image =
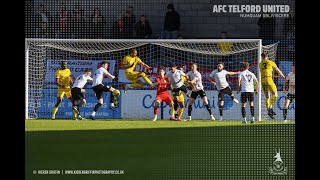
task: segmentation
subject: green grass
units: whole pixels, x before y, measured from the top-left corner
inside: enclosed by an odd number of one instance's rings
[[[103,179],[168,179],[179,179],[183,180],[196,179],[295,179],[295,173],[295,123],[284,123],[280,121],[263,121],[252,124],[243,125],[240,121],[226,121],[222,122],[202,121],[179,122],[161,121],[154,122],[133,120],[127,121],[120,120],[116,121],[103,121],[43,120],[26,120],[25,145],[26,180],[63,179],[86,179],[90,180]],[[125,175],[45,175],[33,174],[34,170],[124,170]],[[281,157],[288,170],[288,174],[283,176],[269,175],[268,170],[273,164],[275,152],[275,148],[281,148]]]
[[[26,120],[26,131],[40,131],[63,130],[96,130],[101,129],[99,130],[106,129],[134,129],[157,128],[177,128],[200,127],[223,126],[249,126],[256,125],[279,124],[284,124],[282,121],[260,121],[250,125],[250,121],[245,125],[240,122],[242,121],[234,121],[226,120],[221,122],[217,121],[201,120],[195,120],[184,122],[175,122],[167,120],[159,120],[155,122],[151,121],[143,120],[111,120],[113,121],[107,120],[96,120],[94,121],[90,120],[84,121],[62,120],[51,120],[40,119],[36,120]],[[295,124],[293,122],[289,122],[285,124]]]

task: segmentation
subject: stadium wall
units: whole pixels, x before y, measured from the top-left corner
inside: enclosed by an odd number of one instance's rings
[[[109,34],[113,24],[119,16],[125,13],[127,7],[131,4],[134,8],[134,14],[137,18],[142,14],[146,15],[156,36],[160,36],[162,27],[164,20],[166,9],[168,3],[173,3],[177,12],[181,15],[181,26],[180,33],[183,37],[192,38],[220,38],[220,32],[224,31],[228,32],[228,38],[254,38],[258,37],[259,26],[257,24],[259,18],[243,18],[239,16],[239,13],[212,13],[213,5],[223,4],[226,5],[239,5],[254,4],[259,5],[266,4],[275,5],[280,4],[294,6],[295,2],[294,0],[150,0],[146,1],[126,0],[111,0],[107,1],[97,0],[61,0],[57,1],[33,0],[33,10],[37,4],[42,3],[46,5],[48,10],[52,16],[57,15],[59,4],[63,1],[68,11],[73,11],[75,4],[80,3],[85,13],[84,13],[86,17],[90,17],[94,8],[99,7],[105,17],[106,23],[106,33]],[[282,25],[284,18],[276,18],[276,29],[280,29],[275,32],[278,37],[282,35]]]

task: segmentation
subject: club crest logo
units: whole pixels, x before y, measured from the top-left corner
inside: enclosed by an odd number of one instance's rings
[[[281,158],[280,152],[280,149],[279,149],[278,153],[276,149],[276,155],[274,156],[275,160],[273,163],[273,166],[269,168],[269,173],[273,175],[286,175],[287,173],[287,167],[285,167],[283,162]]]

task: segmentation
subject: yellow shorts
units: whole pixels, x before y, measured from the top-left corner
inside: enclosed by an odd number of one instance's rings
[[[181,76],[181,80],[184,82],[188,81],[187,80],[185,76]]]
[[[178,102],[183,102],[184,104],[184,99],[185,101],[183,93],[180,91],[177,101],[178,99]],[[173,100],[174,98],[174,97],[171,90],[171,96]]]
[[[58,87],[58,91],[57,95],[58,99],[59,97],[63,99],[63,98],[65,94],[68,99],[72,97],[71,94],[71,90],[70,86],[66,88],[64,88]]]
[[[272,78],[270,77],[264,77],[266,78],[261,78],[261,82],[262,90],[265,91],[269,91],[276,92],[277,90],[277,88]]]
[[[141,76],[140,77],[140,72],[134,71],[132,72],[125,73],[125,76],[126,78],[134,83],[139,80]]]

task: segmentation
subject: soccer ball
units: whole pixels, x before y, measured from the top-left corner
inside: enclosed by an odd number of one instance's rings
[[[120,95],[120,91],[118,90],[114,90],[112,94],[114,95],[112,96],[119,97]]]

